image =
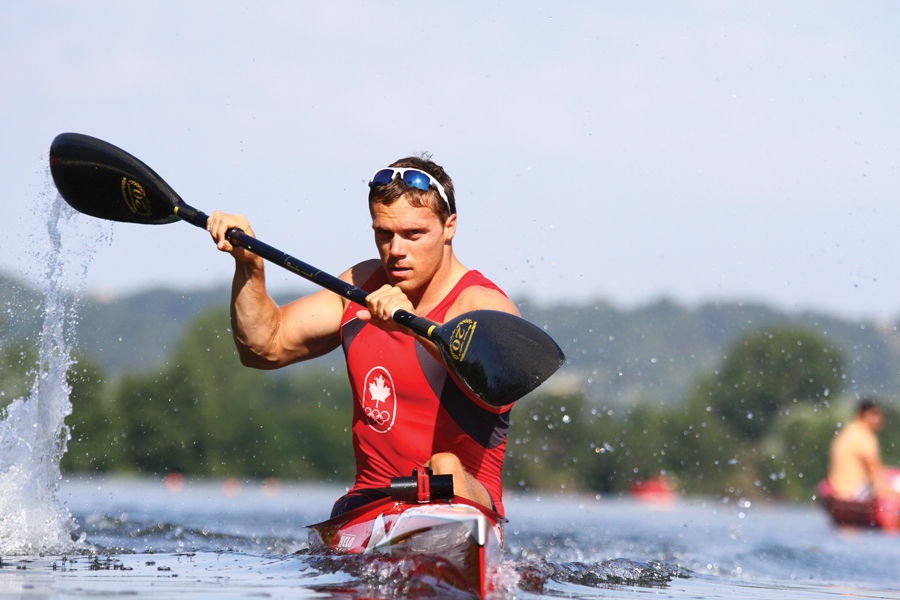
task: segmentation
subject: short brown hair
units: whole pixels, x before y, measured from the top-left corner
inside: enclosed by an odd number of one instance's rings
[[[864,397],[858,402],[857,409],[857,414],[860,415],[869,411],[876,410],[883,413],[884,412],[882,408],[878,402],[874,399],[869,397]]]
[[[389,206],[401,197],[405,195],[412,206],[417,207],[428,206],[444,223],[451,214],[456,214],[455,198],[452,180],[446,173],[442,167],[431,160],[431,155],[426,152],[416,156],[412,156],[400,159],[389,165],[390,167],[419,169],[429,174],[443,186],[447,199],[446,204],[437,190],[433,186],[427,191],[423,191],[417,188],[408,186],[397,176],[389,184],[370,187],[368,199],[370,212],[376,203]]]

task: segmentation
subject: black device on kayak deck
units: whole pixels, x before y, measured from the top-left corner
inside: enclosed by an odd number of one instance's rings
[[[424,503],[434,500],[449,500],[453,498],[453,475],[434,475],[431,468],[424,467],[420,469],[414,469],[411,477],[405,477],[391,478],[390,493],[392,499],[413,504]]]

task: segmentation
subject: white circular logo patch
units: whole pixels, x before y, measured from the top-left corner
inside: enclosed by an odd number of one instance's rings
[[[392,428],[396,414],[396,397],[392,379],[387,370],[382,367],[374,367],[366,376],[362,392],[362,404],[368,424],[373,430],[379,433],[386,433]]]

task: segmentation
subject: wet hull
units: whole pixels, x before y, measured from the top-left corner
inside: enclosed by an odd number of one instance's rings
[[[821,502],[836,524],[880,528],[893,531],[897,530],[896,519],[891,519],[889,510],[880,507],[878,502],[856,502],[839,500],[832,498],[823,498]]]
[[[483,598],[490,589],[492,576],[500,562],[502,517],[474,503],[457,497],[450,501],[439,501],[422,504],[403,503],[389,498],[375,502],[324,522],[309,526],[309,541],[312,549],[328,549],[351,554],[379,554],[394,557],[427,557],[437,559],[426,575],[454,588]]]
[[[886,531],[895,532],[900,531],[900,499],[894,498],[876,500],[860,501],[846,500],[835,498],[830,483],[826,480],[819,484],[819,500],[834,522],[839,525],[879,528]],[[900,486],[900,469],[888,469],[887,474],[896,490]]]

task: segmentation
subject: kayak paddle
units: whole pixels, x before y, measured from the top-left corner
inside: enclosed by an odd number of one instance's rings
[[[446,366],[476,397],[493,406],[505,406],[521,398],[549,378],[566,361],[561,349],[544,331],[525,320],[505,312],[486,310],[471,311],[441,325],[399,309],[392,317],[394,321],[433,341],[438,348]],[[114,221],[144,224],[163,224],[183,220],[202,229],[206,228],[208,216],[185,203],[165,181],[144,163],[117,147],[93,137],[72,133],[62,133],[55,138],[50,148],[50,168],[55,185],[63,199],[75,209],[90,216]],[[236,229],[227,233],[228,240],[324,288],[366,307],[367,293],[361,289],[311,266]]]

